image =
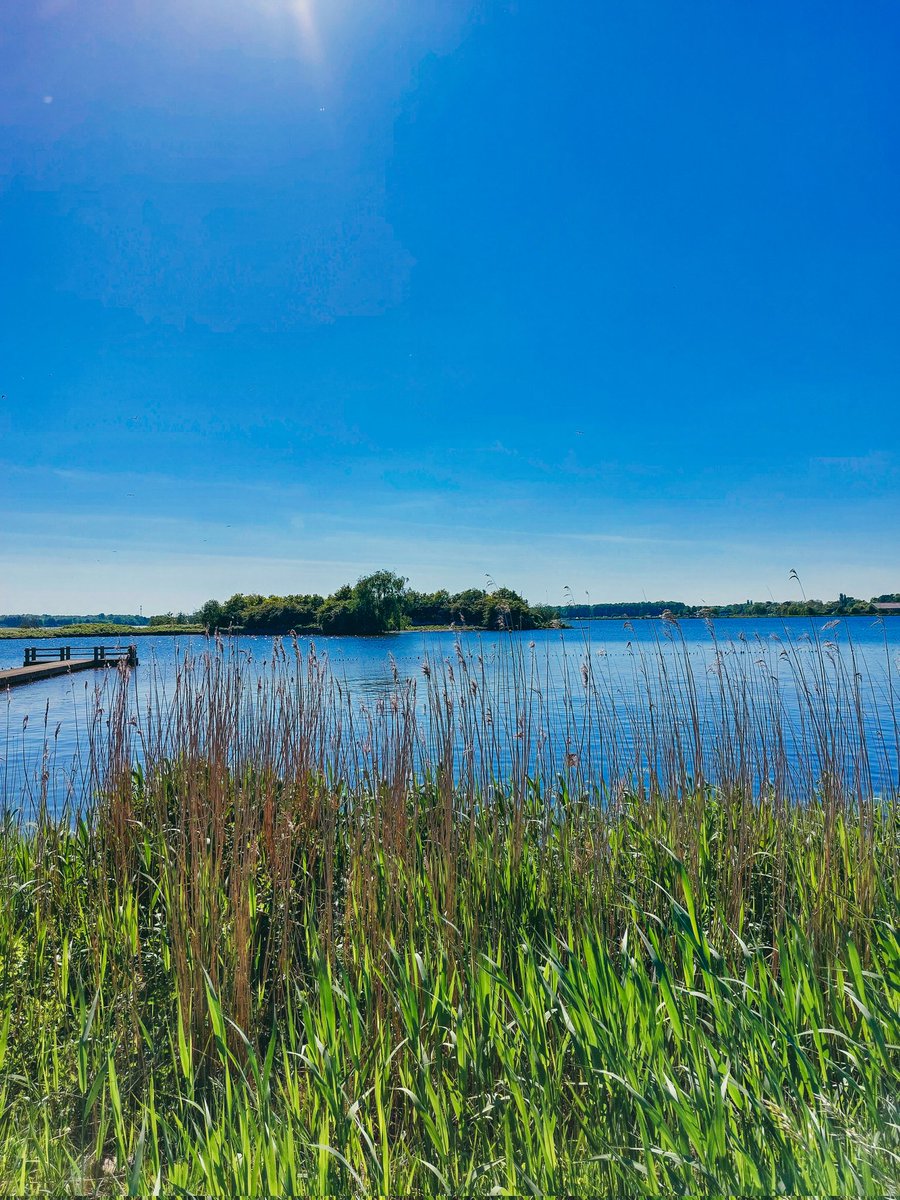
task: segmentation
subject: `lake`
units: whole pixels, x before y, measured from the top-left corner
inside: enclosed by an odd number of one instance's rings
[[[898,786],[897,673],[900,668],[900,620],[854,617],[831,621],[820,618],[685,620],[674,626],[661,620],[576,622],[572,629],[519,634],[434,632],[393,634],[370,638],[318,637],[297,640],[304,657],[312,644],[353,705],[363,709],[408,680],[417,681],[416,708],[424,717],[437,694],[424,669],[478,671],[482,686],[492,692],[491,720],[502,733],[497,752],[500,770],[512,769],[525,720],[555,765],[566,756],[603,773],[618,755],[646,753],[642,746],[655,710],[664,713],[665,736],[682,754],[694,719],[711,762],[734,734],[724,707],[745,705],[745,720],[762,747],[749,770],[768,774],[771,751],[762,744],[783,741],[791,763],[814,749],[819,770],[830,754],[849,760],[864,744],[873,787],[884,793]],[[23,796],[35,798],[43,774],[52,804],[85,789],[84,763],[96,711],[108,705],[112,681],[106,672],[84,672],[9,690],[0,699],[0,804],[17,809]],[[138,714],[161,704],[158,696],[172,688],[184,658],[207,653],[210,644],[202,637],[136,637],[140,663],[131,680],[128,700]],[[273,658],[273,639],[262,636],[223,638],[224,653],[240,660],[250,677],[265,677]],[[26,640],[0,640],[0,668],[21,665]],[[97,639],[46,639],[38,644],[89,648]],[[523,719],[522,706],[525,691],[539,699]]]

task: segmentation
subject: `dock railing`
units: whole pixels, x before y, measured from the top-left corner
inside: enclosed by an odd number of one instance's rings
[[[90,652],[87,648],[76,647],[76,661],[92,660],[95,666],[113,666],[123,663],[130,667],[138,666],[137,648],[135,644],[124,647],[94,646]],[[58,647],[27,647],[24,652],[24,666],[31,666],[43,663],[62,662],[72,662],[72,649],[69,645]]]
[[[121,662],[131,667],[138,665],[137,648],[134,644],[127,647],[110,647],[98,646],[93,648],[94,661],[98,665],[116,665]]]
[[[24,650],[24,666],[35,665],[39,663],[58,661],[69,661],[71,657],[71,647],[65,646],[58,647],[29,647]]]

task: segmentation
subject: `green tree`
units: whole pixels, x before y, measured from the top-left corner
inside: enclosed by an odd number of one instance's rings
[[[482,606],[482,623],[487,629],[514,630],[527,630],[535,628],[537,624],[536,615],[525,599],[513,590],[501,587],[496,589],[484,598]]]
[[[405,613],[412,625],[447,625],[453,620],[450,595],[445,588],[432,593],[423,593],[407,589],[405,596]]]
[[[286,634],[294,630],[308,629],[318,624],[320,610],[323,603],[321,596],[306,596],[296,595],[284,597],[272,595],[260,601],[249,604],[244,609],[242,624],[248,630],[273,634]]]
[[[402,628],[404,614],[404,594],[406,578],[387,570],[381,570],[359,579],[353,590],[355,603],[361,630],[367,632],[378,632]]]
[[[219,628],[224,626],[225,623],[223,607],[219,601],[212,599],[206,602],[198,611],[197,616],[198,623],[202,624],[207,629],[212,632]]]
[[[222,606],[223,627],[229,628],[237,626],[243,626],[245,613],[248,606],[254,602],[263,600],[261,596],[246,597],[239,593],[231,596]]]
[[[325,600],[319,614],[319,623],[324,633],[331,635],[341,635],[371,632],[378,632],[360,627],[360,617],[355,601],[352,597],[346,598],[339,598],[332,596]]]
[[[454,595],[451,600],[451,615],[454,622],[477,627],[483,623],[484,617],[484,603],[487,593],[482,589],[469,589]]]

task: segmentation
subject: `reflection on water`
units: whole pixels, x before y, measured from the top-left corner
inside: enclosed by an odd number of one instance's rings
[[[613,775],[640,760],[643,773],[675,766],[656,761],[661,754],[711,778],[724,771],[750,772],[755,787],[772,772],[779,753],[791,762],[813,756],[817,772],[858,770],[861,757],[874,790],[895,789],[899,778],[896,673],[900,656],[900,621],[861,617],[832,621],[807,618],[703,621],[583,622],[572,629],[518,635],[455,633],[399,634],[380,637],[298,639],[301,672],[312,645],[340,689],[340,703],[364,716],[381,698],[413,681],[422,762],[435,750],[426,745],[430,708],[446,706],[448,691],[453,701],[454,746],[464,760],[468,743],[489,744],[495,771],[552,769],[575,764],[587,773]],[[11,808],[27,807],[45,790],[52,805],[88,798],[97,784],[90,774],[91,750],[102,739],[116,681],[106,672],[84,672],[9,690],[0,701],[0,803]],[[215,649],[205,638],[137,638],[141,664],[129,681],[129,703],[140,720],[165,712],[183,663]],[[251,636],[223,639],[224,654],[243,662],[247,678],[267,679],[277,647],[271,638]],[[0,640],[0,668],[20,665],[25,642]],[[491,700],[478,709],[460,691],[460,677]],[[93,646],[92,638],[42,642],[47,645]],[[298,663],[290,646],[284,670],[297,671]],[[751,757],[744,743],[751,727],[756,745]],[[465,724],[480,721],[490,726],[490,736]],[[528,762],[520,762],[522,742],[528,742]]]

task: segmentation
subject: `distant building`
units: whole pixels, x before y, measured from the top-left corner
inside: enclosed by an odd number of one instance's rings
[[[900,602],[874,602],[873,607],[879,611],[891,611],[893,612],[900,611]]]

